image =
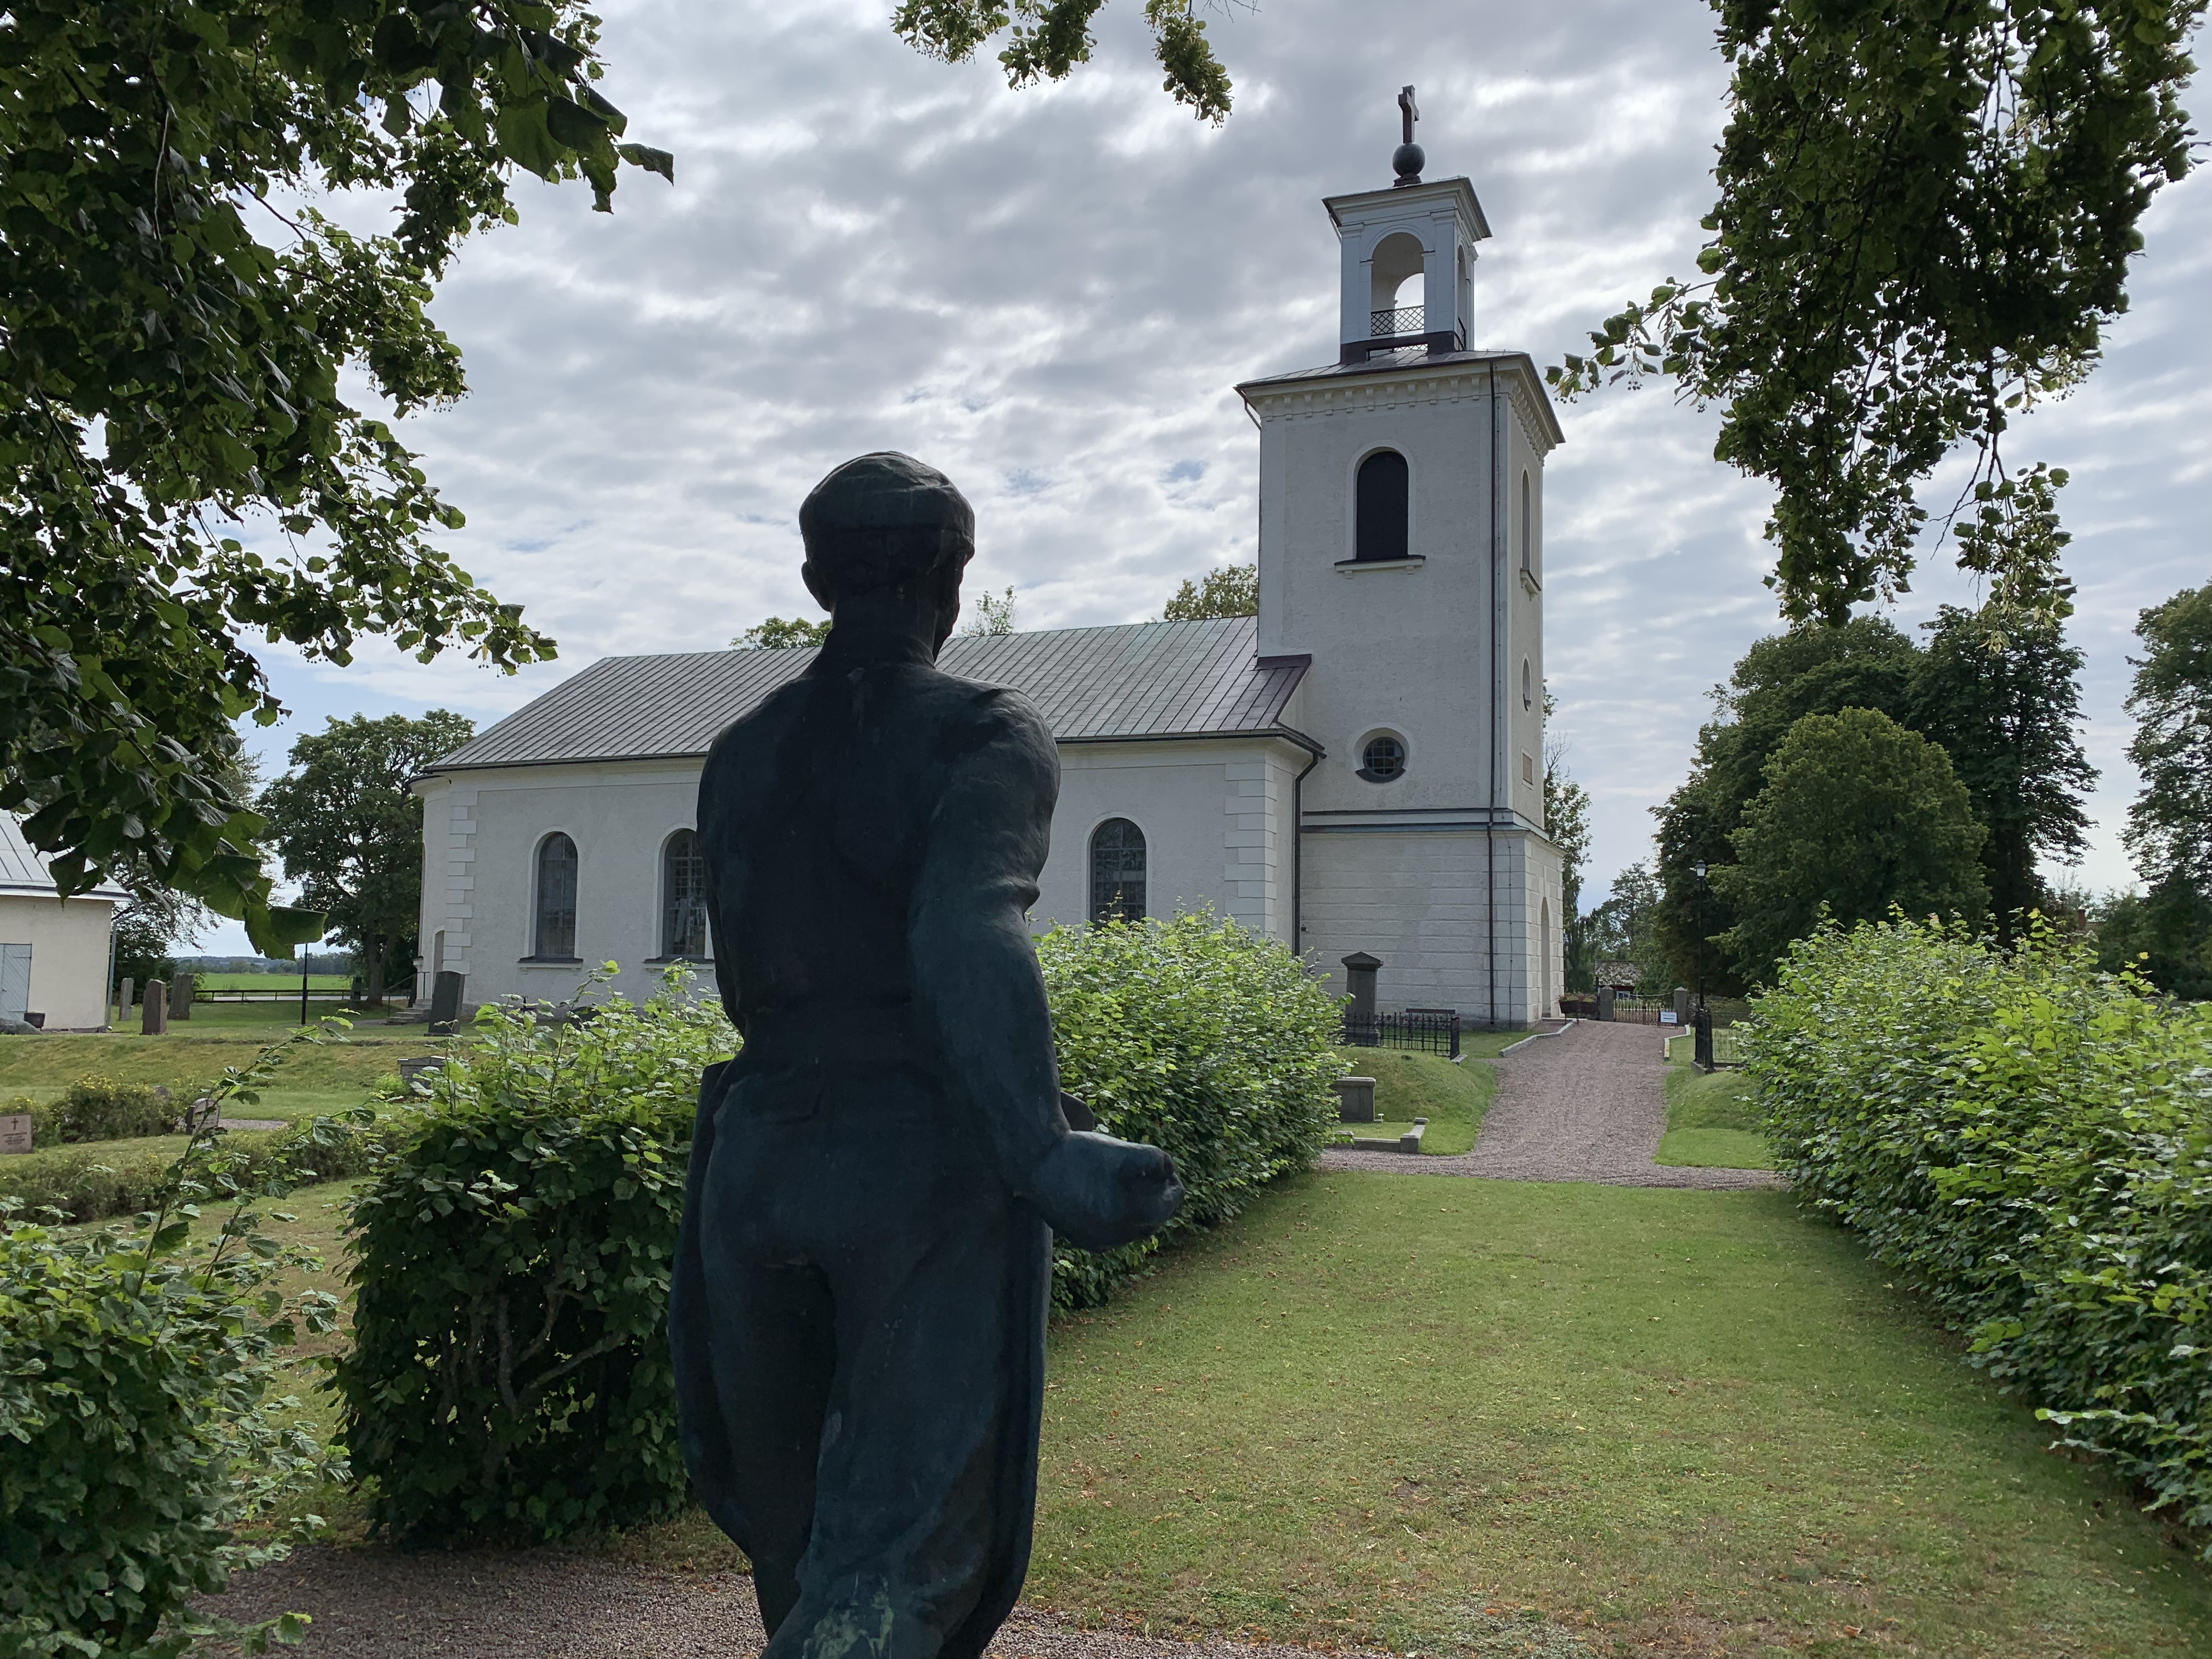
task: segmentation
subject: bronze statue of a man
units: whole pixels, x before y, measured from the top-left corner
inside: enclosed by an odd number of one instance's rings
[[[1052,1236],[1100,1249],[1148,1235],[1172,1216],[1182,1197],[1170,1159],[1158,1150],[1071,1128],[1063,1112],[1045,996],[1025,918],[1045,857],[1059,775],[1054,737],[1024,697],[937,671],[974,541],[971,508],[944,476],[904,456],[885,453],[849,461],[817,485],[801,510],[807,587],[833,615],[829,640],[805,673],[721,733],[705,765],[699,802],[717,981],[744,1049],[703,1078],[670,1318],[684,1453],[702,1501],[751,1560],[771,1659],[975,1659],[1015,1601],[1027,1568],[1034,1504]]]

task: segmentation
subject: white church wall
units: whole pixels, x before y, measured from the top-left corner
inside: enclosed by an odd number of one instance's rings
[[[1302,927],[1307,956],[1323,972],[1333,995],[1347,992],[1341,958],[1359,950],[1378,957],[1377,1006],[1389,1012],[1411,1007],[1455,1009],[1469,1026],[1493,1019],[1490,988],[1494,943],[1498,990],[1494,1018],[1499,1025],[1520,1027],[1553,1014],[1544,993],[1556,997],[1560,981],[1558,852],[1547,840],[1522,831],[1500,828],[1491,840],[1478,824],[1415,830],[1310,825],[1304,837]],[[1494,937],[1487,923],[1490,896],[1494,890],[1498,912]]]
[[[424,879],[418,995],[440,967],[468,975],[467,1000],[480,1003],[514,994],[555,1001],[567,996],[588,967],[612,959],[621,966],[620,988],[639,994],[659,969],[661,848],[675,829],[694,827],[701,763],[584,763],[465,771],[434,777],[417,787],[424,800]],[[1287,939],[1290,925],[1289,802],[1305,752],[1279,738],[1071,744],[1061,746],[1062,782],[1034,927],[1087,921],[1090,836],[1100,823],[1116,816],[1134,821],[1146,835],[1148,912],[1158,917],[1207,906],[1273,938]],[[538,844],[556,830],[574,841],[579,858],[575,963],[532,963],[533,877]]]
[[[1558,999],[1564,988],[1564,930],[1562,925],[1562,862],[1558,848],[1548,840],[1534,836],[1522,838],[1524,865],[1524,914],[1527,917],[1522,990],[1527,1000],[1528,1021],[1558,1017]]]
[[[1480,828],[1408,831],[1363,828],[1310,829],[1304,836],[1301,921],[1306,955],[1326,975],[1332,995],[1347,992],[1340,958],[1363,950],[1382,960],[1376,987],[1378,1006],[1391,1012],[1411,1006],[1456,1008],[1471,1023],[1486,1018],[1486,851]]]
[[[482,1003],[514,994],[549,1001],[567,998],[588,968],[612,959],[621,967],[617,986],[633,996],[646,993],[656,971],[647,960],[659,954],[660,860],[665,838],[677,829],[694,827],[701,762],[682,763],[580,764],[475,770],[434,778],[422,786],[427,871],[420,948],[425,977],[439,965],[468,975],[467,1000]],[[569,835],[579,854],[575,950],[581,964],[532,962],[533,887],[537,848],[556,830]]]
[[[1486,373],[1474,371],[1342,377],[1284,390],[1247,390],[1261,418],[1261,494],[1263,504],[1260,634],[1262,653],[1311,653],[1316,661],[1299,692],[1297,717],[1329,753],[1304,786],[1308,811],[1466,807],[1481,804],[1486,757],[1489,589],[1488,468],[1468,461],[1486,453],[1491,434]],[[1353,483],[1359,463],[1379,448],[1395,448],[1407,458],[1411,493],[1410,547],[1425,556],[1419,562],[1352,564]],[[1364,738],[1386,729],[1406,741],[1410,763],[1399,781],[1378,785],[1358,778]]]
[[[1146,837],[1146,914],[1164,918],[1182,910],[1211,908],[1275,938],[1288,933],[1287,815],[1291,781],[1307,757],[1285,741],[1255,739],[1064,744],[1060,746],[1061,779],[1049,855],[1031,919],[1036,931],[1088,921],[1091,837],[1099,826],[1116,817],[1135,823]]]
[[[1543,447],[1534,440],[1537,416],[1532,396],[1516,376],[1504,382],[1508,396],[1503,473],[1506,483],[1504,565],[1506,652],[1504,664],[1509,799],[1513,808],[1533,823],[1543,823],[1541,787],[1545,728],[1542,702],[1544,674],[1542,592]]]

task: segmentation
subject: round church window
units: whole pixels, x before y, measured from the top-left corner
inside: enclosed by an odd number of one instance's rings
[[[1390,781],[1402,775],[1406,768],[1406,748],[1401,739],[1391,734],[1383,733],[1370,738],[1363,750],[1363,765],[1358,775],[1371,781]]]

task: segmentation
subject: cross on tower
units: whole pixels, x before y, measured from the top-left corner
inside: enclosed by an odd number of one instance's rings
[[[1393,164],[1396,177],[1395,185],[1401,187],[1419,184],[1425,157],[1421,147],[1414,142],[1414,131],[1419,115],[1413,85],[1406,85],[1396,98],[1401,114],[1403,141],[1394,154]]]

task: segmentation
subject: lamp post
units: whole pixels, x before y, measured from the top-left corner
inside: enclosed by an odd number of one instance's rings
[[[1703,902],[1708,866],[1701,860],[1692,866],[1698,885],[1694,903],[1695,913],[1697,993],[1699,1008],[1705,1007],[1705,997],[1703,963],[1704,947],[1705,941],[1703,931]]]
[[[1692,866],[1698,882],[1694,902],[1696,943],[1696,969],[1698,1005],[1693,1019],[1693,1065],[1709,1075],[1714,1069],[1711,1015],[1705,1001],[1703,955],[1705,940],[1703,930],[1703,902],[1707,866],[1702,860]]]

